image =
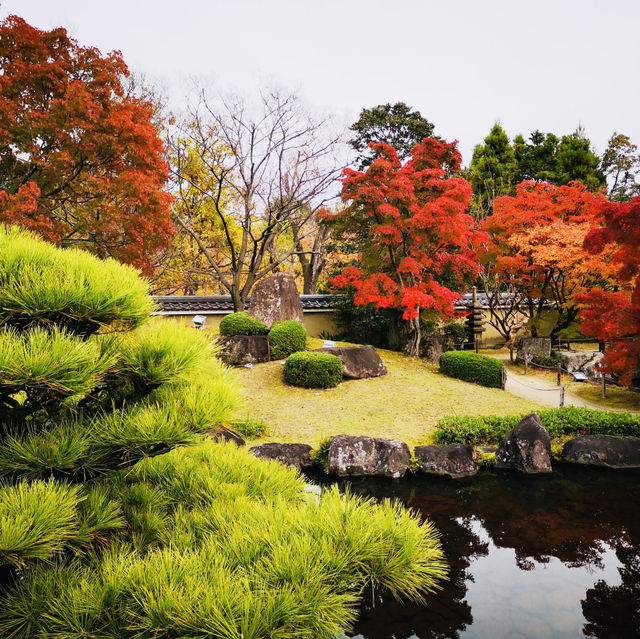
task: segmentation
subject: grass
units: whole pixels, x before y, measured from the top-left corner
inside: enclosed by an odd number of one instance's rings
[[[392,351],[378,350],[388,370],[388,374],[382,377],[362,380],[345,380],[336,388],[323,390],[298,388],[287,385],[283,379],[282,362],[271,362],[255,366],[251,369],[239,368],[238,375],[247,413],[269,423],[269,435],[260,441],[304,442],[315,446],[324,439],[337,434],[365,435],[400,439],[412,446],[433,442],[434,426],[441,417],[449,415],[499,415],[522,414],[542,408],[536,404],[497,389],[491,389],[449,378],[437,372],[437,365],[419,359],[409,358]],[[321,340],[309,338],[308,349],[321,347]]]

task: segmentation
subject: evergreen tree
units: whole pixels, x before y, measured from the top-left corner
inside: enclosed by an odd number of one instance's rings
[[[394,104],[379,105],[375,107],[362,109],[359,118],[350,128],[355,134],[349,143],[358,154],[357,164],[358,170],[365,170],[378,155],[368,147],[370,143],[384,143],[394,147],[401,162],[406,161],[409,157],[412,148],[426,137],[433,137],[434,125],[421,115],[419,111],[414,111],[402,101]]]
[[[518,169],[514,152],[508,137],[500,124],[496,123],[484,141],[484,145],[477,145],[474,151],[469,173],[469,178],[473,188],[474,196],[472,205],[475,217],[479,219],[484,219],[492,214],[495,197],[514,193]]]

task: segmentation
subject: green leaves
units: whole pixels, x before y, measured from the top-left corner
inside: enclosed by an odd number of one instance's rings
[[[444,374],[464,381],[476,383],[487,387],[502,388],[502,371],[503,367],[502,363],[494,358],[471,352],[457,351],[450,351],[442,354],[439,359],[440,371]]]

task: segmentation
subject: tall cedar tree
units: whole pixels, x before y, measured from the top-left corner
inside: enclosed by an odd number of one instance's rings
[[[474,150],[469,173],[469,178],[474,192],[473,211],[476,219],[484,219],[493,213],[494,198],[505,195],[512,195],[515,190],[517,167],[513,148],[507,135],[500,125],[496,123],[482,145],[477,145]]]
[[[612,261],[617,270],[620,287],[627,290],[609,291],[598,288],[584,293],[578,300],[586,305],[581,314],[581,329],[586,334],[596,336],[599,340],[611,342],[605,353],[603,367],[606,372],[618,375],[622,383],[640,387],[640,250],[640,196],[627,203],[608,202],[604,208],[596,226],[587,236],[584,245],[588,252],[598,256],[609,250],[613,250]]]
[[[384,143],[394,147],[399,158],[403,163],[410,157],[412,148],[426,137],[433,137],[434,125],[421,115],[419,111],[414,111],[402,101],[392,105],[388,103],[367,109],[362,109],[358,120],[349,128],[355,134],[349,143],[358,154],[357,165],[358,170],[364,170],[375,160],[376,155],[370,143]]]
[[[590,192],[586,186],[576,182],[563,186],[525,181],[518,186],[516,195],[499,197],[495,202],[493,215],[486,220],[483,227],[491,239],[479,257],[490,270],[494,283],[509,287],[529,305],[530,327],[535,335],[543,308],[550,303],[560,314],[561,319],[555,330],[563,328],[576,320],[580,308],[574,297],[594,286],[606,285],[613,277],[610,255],[593,256],[583,250],[583,242],[606,202],[605,194]]]
[[[89,248],[101,256],[112,256],[150,272],[152,255],[170,242],[173,230],[170,215],[170,196],[162,190],[168,177],[168,168],[163,158],[163,144],[151,123],[152,105],[126,94],[123,83],[129,72],[118,51],[104,56],[95,48],[82,47],[61,28],[45,31],[36,29],[17,16],[11,16],[0,23],[0,221],[28,227],[54,243]]]
[[[451,316],[454,312],[454,302],[460,296],[449,287],[462,286],[466,280],[477,276],[478,270],[474,250],[484,238],[484,234],[475,232],[473,218],[466,213],[471,200],[471,187],[466,179],[448,176],[449,167],[459,171],[461,157],[455,143],[446,143],[433,138],[425,138],[423,142],[413,147],[410,160],[403,165],[393,147],[385,144],[370,144],[378,157],[364,173],[345,168],[343,176],[342,200],[349,203],[345,211],[336,215],[340,222],[351,227],[365,238],[365,251],[369,258],[362,260],[362,269],[351,265],[331,281],[338,288],[353,286],[356,290],[354,301],[356,305],[374,304],[377,309],[394,308],[404,311],[402,317],[408,324],[409,338],[408,353],[415,356],[420,352],[420,310],[427,309],[438,316]]]

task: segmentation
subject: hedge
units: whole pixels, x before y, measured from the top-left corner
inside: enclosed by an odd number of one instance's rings
[[[271,360],[281,360],[296,352],[305,350],[307,335],[306,330],[301,322],[294,320],[287,320],[274,323],[268,335],[271,351]]]
[[[487,387],[502,388],[502,370],[503,366],[501,362],[493,358],[472,352],[456,351],[451,351],[441,354],[439,361],[440,371],[444,374],[464,381],[476,383]]]
[[[248,315],[246,312],[237,312],[225,316],[221,321],[219,329],[222,336],[247,335],[267,335],[269,331],[266,325],[261,321]]]
[[[322,353],[304,351],[292,354],[286,361],[284,367],[284,377],[286,382],[292,385],[308,388],[327,388],[336,387],[342,379],[342,361],[334,355]]]
[[[570,436],[602,434],[625,436],[640,436],[640,415],[568,406],[561,408],[538,411],[543,425],[553,439]],[[488,444],[497,444],[503,436],[516,426],[524,415],[500,417],[496,416],[455,416],[443,418],[437,423],[435,436],[437,444],[467,444],[471,445]]]

